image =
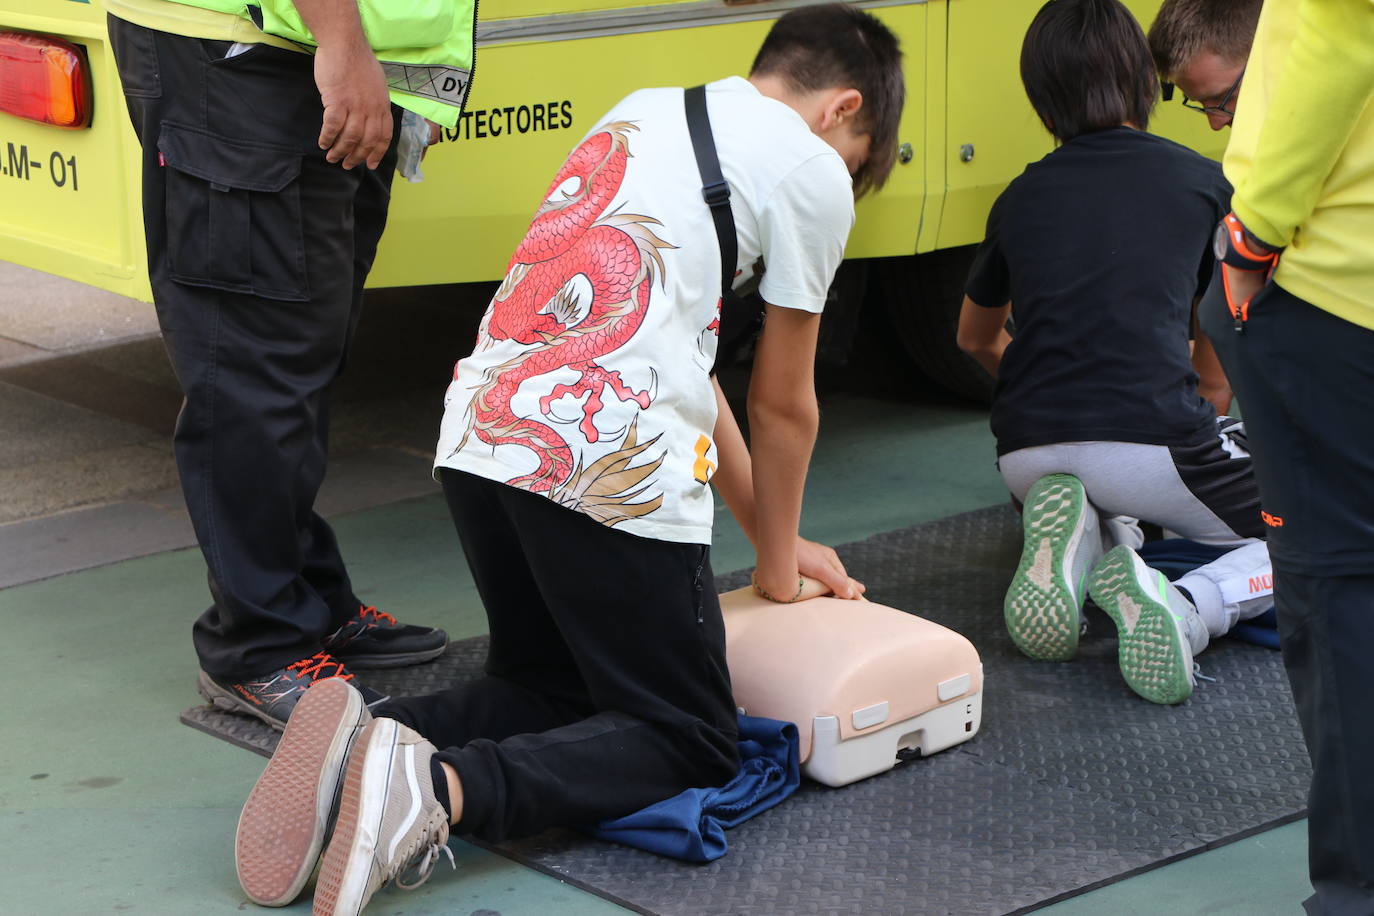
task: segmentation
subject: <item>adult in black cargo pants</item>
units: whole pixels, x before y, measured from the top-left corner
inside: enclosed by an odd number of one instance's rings
[[[166,348],[185,397],[173,441],[184,496],[208,569],[213,604],[194,625],[194,642],[201,662],[200,690],[212,701],[281,725],[303,689],[322,676],[350,676],[344,662],[359,668],[411,663],[436,656],[447,643],[442,631],[399,624],[356,598],[331,528],[312,508],[326,469],[331,385],[343,367],[359,315],[363,285],[385,224],[396,151],[392,142],[377,167],[345,167],[320,146],[324,110],[311,55],[266,44],[242,45],[157,31],[110,16],[109,27],[132,122],[143,146],[143,207],[151,284]],[[393,137],[399,110],[383,101],[389,114]]]

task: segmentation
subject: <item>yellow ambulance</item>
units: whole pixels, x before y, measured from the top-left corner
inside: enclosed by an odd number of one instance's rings
[[[803,0],[488,0],[479,8],[478,57],[467,112],[424,161],[424,183],[396,182],[392,211],[370,286],[405,286],[499,279],[556,166],[602,113],[632,89],[658,85],[689,85],[746,70],[771,21]],[[908,100],[901,124],[899,161],[885,190],[861,203],[842,281],[841,312],[859,300],[882,303],[914,362],[947,387],[975,396],[987,394],[987,381],[954,347],[953,322],[965,273],[991,203],[1011,178],[1052,146],[1024,97],[1018,74],[1019,44],[1040,0],[857,0],[896,31],[904,49]],[[127,118],[99,0],[0,0],[0,258],[138,298],[149,298],[142,242],[136,142]],[[1153,129],[1218,157],[1224,142],[1201,118],[1177,105],[1161,104]],[[1147,26],[1160,0],[1126,0]]]

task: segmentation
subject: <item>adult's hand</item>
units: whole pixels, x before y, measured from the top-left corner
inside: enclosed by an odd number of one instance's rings
[[[329,162],[341,162],[344,169],[351,169],[364,162],[372,170],[378,166],[391,143],[393,126],[389,94],[382,68],[360,32],[337,42],[320,44],[315,55],[314,72],[324,111],[319,143]]]
[[[1267,275],[1266,271],[1251,271],[1239,269],[1223,263],[1224,285],[1225,294],[1233,316],[1264,287]]]

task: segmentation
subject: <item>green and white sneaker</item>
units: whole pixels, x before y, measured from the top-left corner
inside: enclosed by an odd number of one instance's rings
[[[1081,626],[1081,611],[1087,595],[1086,579],[1102,551],[1098,514],[1088,501],[1082,483],[1072,475],[1056,474],[1040,478],[1029,490],[1023,508],[1023,550],[1020,563],[1004,599],[1004,616],[1011,639],[1023,654],[1038,660],[1065,661],[1075,657]]]
[[[1138,695],[1152,702],[1169,705],[1183,702],[1191,695],[1195,681],[1194,657],[1205,648],[1209,640],[1207,629],[1192,603],[1161,573],[1150,568],[1130,547],[1118,546],[1107,553],[1091,575],[1089,586],[1092,598],[1115,621],[1119,637],[1119,667],[1126,682]]]

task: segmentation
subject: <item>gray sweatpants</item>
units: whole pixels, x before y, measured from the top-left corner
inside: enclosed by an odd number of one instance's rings
[[[1190,593],[1212,637],[1226,634],[1238,621],[1259,615],[1272,607],[1272,571],[1263,537],[1265,530],[1260,516],[1258,491],[1237,422],[1222,418],[1218,428],[1231,427],[1232,434],[1219,432],[1216,439],[1190,446],[1169,446],[1107,441],[1069,442],[1021,449],[1001,456],[998,465],[1008,489],[1021,502],[1035,481],[1049,474],[1069,474],[1081,480],[1089,500],[1099,514],[1106,548],[1121,544],[1137,549],[1142,541],[1137,520],[1154,523],[1176,535],[1209,545],[1237,548],[1175,582]]]

